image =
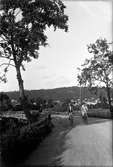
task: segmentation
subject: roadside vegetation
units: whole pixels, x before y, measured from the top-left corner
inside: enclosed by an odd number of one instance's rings
[[[68,17],[69,16],[65,15],[64,11],[66,7],[61,0],[57,0],[53,1],[49,0],[45,1],[46,0],[37,0],[33,1],[29,0],[20,0],[22,1],[14,0],[1,0],[0,13],[0,60],[1,58],[2,62],[0,65],[1,70],[0,75],[0,80],[6,82],[7,80],[7,73],[10,67],[14,67],[16,71],[17,78],[19,90],[20,100],[21,105],[26,116],[29,121],[32,122],[32,117],[30,113],[28,100],[24,90],[24,82],[22,78],[21,70],[25,70],[25,63],[31,62],[31,60],[36,59],[38,59],[39,55],[39,50],[42,45],[43,47],[47,46],[47,37],[45,32],[47,28],[53,27],[54,31],[57,29],[61,29],[67,32],[68,28],[67,21],[68,21]]]
[[[109,109],[112,115],[113,115],[113,106],[112,101],[113,93],[112,88],[113,90],[113,83],[112,79],[113,71],[112,59],[113,55],[112,47],[112,43],[106,42],[108,41],[104,38],[98,38],[95,43],[92,43],[87,46],[88,50],[88,52],[93,56],[90,58],[85,60],[84,64],[81,65],[81,70],[79,67],[80,74],[78,74],[78,80],[79,84],[81,87],[86,86],[90,89],[89,90],[96,93],[97,88],[100,87],[104,86],[106,91],[107,99],[104,100],[107,101],[108,101]]]
[[[44,47],[48,45],[47,42],[46,29],[52,27],[54,31],[57,29],[61,29],[67,32],[68,28],[67,22],[69,17],[63,13],[66,7],[61,0],[33,0],[35,1],[27,0],[1,0],[0,3],[0,58],[1,62],[0,67],[0,82],[7,82],[7,72],[9,71],[10,67],[15,68],[16,72],[16,76],[18,84],[19,90],[19,104],[16,110],[21,110],[23,111],[27,121],[27,126],[23,119],[23,126],[21,123],[20,118],[18,122],[17,118],[9,118],[12,116],[7,117],[2,115],[0,119],[1,128],[0,145],[2,151],[2,155],[8,155],[6,159],[14,152],[17,154],[20,148],[19,156],[23,151],[24,153],[25,148],[29,148],[28,145],[35,142],[38,136],[39,140],[45,136],[48,132],[48,127],[51,123],[50,116],[46,117],[46,114],[42,116],[41,114],[34,114],[32,111],[32,107],[35,107],[29,103],[29,100],[25,93],[24,88],[24,82],[22,78],[22,74],[21,71],[24,70],[25,72],[25,63],[32,62],[30,61],[34,59],[38,59],[40,47],[42,46]],[[1,108],[0,112],[9,110],[8,97],[2,92],[1,99]],[[37,110],[41,113],[42,110],[41,107]],[[38,126],[40,121],[42,127]],[[11,150],[14,148],[16,152]],[[12,110],[15,109],[12,105]]]

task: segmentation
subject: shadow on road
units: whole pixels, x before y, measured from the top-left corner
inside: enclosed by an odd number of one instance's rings
[[[24,166],[34,166],[32,167],[39,166],[56,166],[58,167],[63,166],[63,159],[62,157],[64,152],[68,149],[67,146],[66,142],[69,141],[68,138],[70,136],[66,135],[72,130],[78,126],[82,126],[86,125],[83,121],[81,117],[74,117],[74,123],[72,128],[70,125],[70,123],[67,117],[66,118],[54,117],[52,120],[55,127],[53,128],[53,132],[46,138],[45,139],[35,151],[31,153],[27,160],[24,162]],[[89,117],[87,126],[88,125],[105,122],[109,120],[103,119],[94,118],[90,118]],[[68,144],[69,146],[69,143]]]
[[[31,154],[28,158],[24,163],[24,166],[57,166],[63,166],[62,157],[63,152],[67,149],[65,144],[67,135],[75,125],[72,127],[70,126],[69,121],[68,119],[64,118],[53,118],[53,120],[52,120],[54,125],[53,132],[46,138],[45,139],[35,151],[31,153]]]
[[[51,158],[50,156],[51,165],[59,166],[63,166],[62,156],[63,154],[67,149],[66,144],[66,140],[68,139],[68,135],[67,134],[72,130],[78,126],[85,126],[83,125],[90,126],[92,124],[97,124],[109,121],[108,119],[96,118],[88,118],[88,123],[85,123],[81,117],[75,117],[74,120],[73,128],[71,125],[70,127],[70,123],[68,119],[69,118],[61,119],[58,120],[60,121],[57,121],[58,119],[54,119],[53,121],[55,125],[55,129],[53,129],[57,131],[56,132],[54,137],[55,139],[53,145],[55,146],[56,144],[56,150],[57,154],[52,154]],[[60,146],[59,144],[60,142]]]
[[[110,120],[108,119],[99,118],[93,117],[88,117],[88,121],[85,121],[81,118],[83,117],[75,117],[74,120],[74,124],[77,126],[88,125],[100,123],[107,122]]]
[[[99,123],[108,122],[110,120],[108,119],[96,118],[89,118],[88,121],[89,126],[91,124],[95,124]]]

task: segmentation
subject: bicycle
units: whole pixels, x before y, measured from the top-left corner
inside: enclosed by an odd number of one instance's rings
[[[83,119],[85,123],[88,123],[88,118],[87,113],[84,113],[84,115],[82,115],[82,119]]]
[[[72,112],[71,114],[70,112],[69,117],[70,125],[73,126],[74,121],[73,116]]]

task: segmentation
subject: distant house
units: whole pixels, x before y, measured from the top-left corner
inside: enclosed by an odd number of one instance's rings
[[[55,100],[53,101],[55,105],[59,104],[60,105],[63,103],[59,100]]]

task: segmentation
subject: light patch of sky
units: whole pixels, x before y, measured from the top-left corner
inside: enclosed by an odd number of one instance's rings
[[[21,21],[22,17],[22,12],[20,8],[17,8],[15,11],[15,15],[14,13],[15,17],[15,22],[17,22]]]
[[[69,29],[68,33],[63,32],[62,30],[58,30],[54,32],[52,28],[51,29],[47,29],[46,33],[48,37],[48,41],[49,45],[45,48],[41,47],[39,53],[39,58],[26,65],[26,72],[22,72],[25,88],[26,89],[44,89],[60,87],[77,85],[77,76],[78,72],[77,68],[84,62],[85,58],[91,57],[87,50],[87,44],[95,42],[97,38],[101,37],[105,37],[109,42],[112,41],[112,1],[73,1],[69,2],[63,1],[67,7],[65,12],[69,17],[68,26],[69,24]],[[15,70],[11,70],[8,74],[8,81],[5,85],[0,83],[0,91],[18,90],[18,85],[17,83]]]

